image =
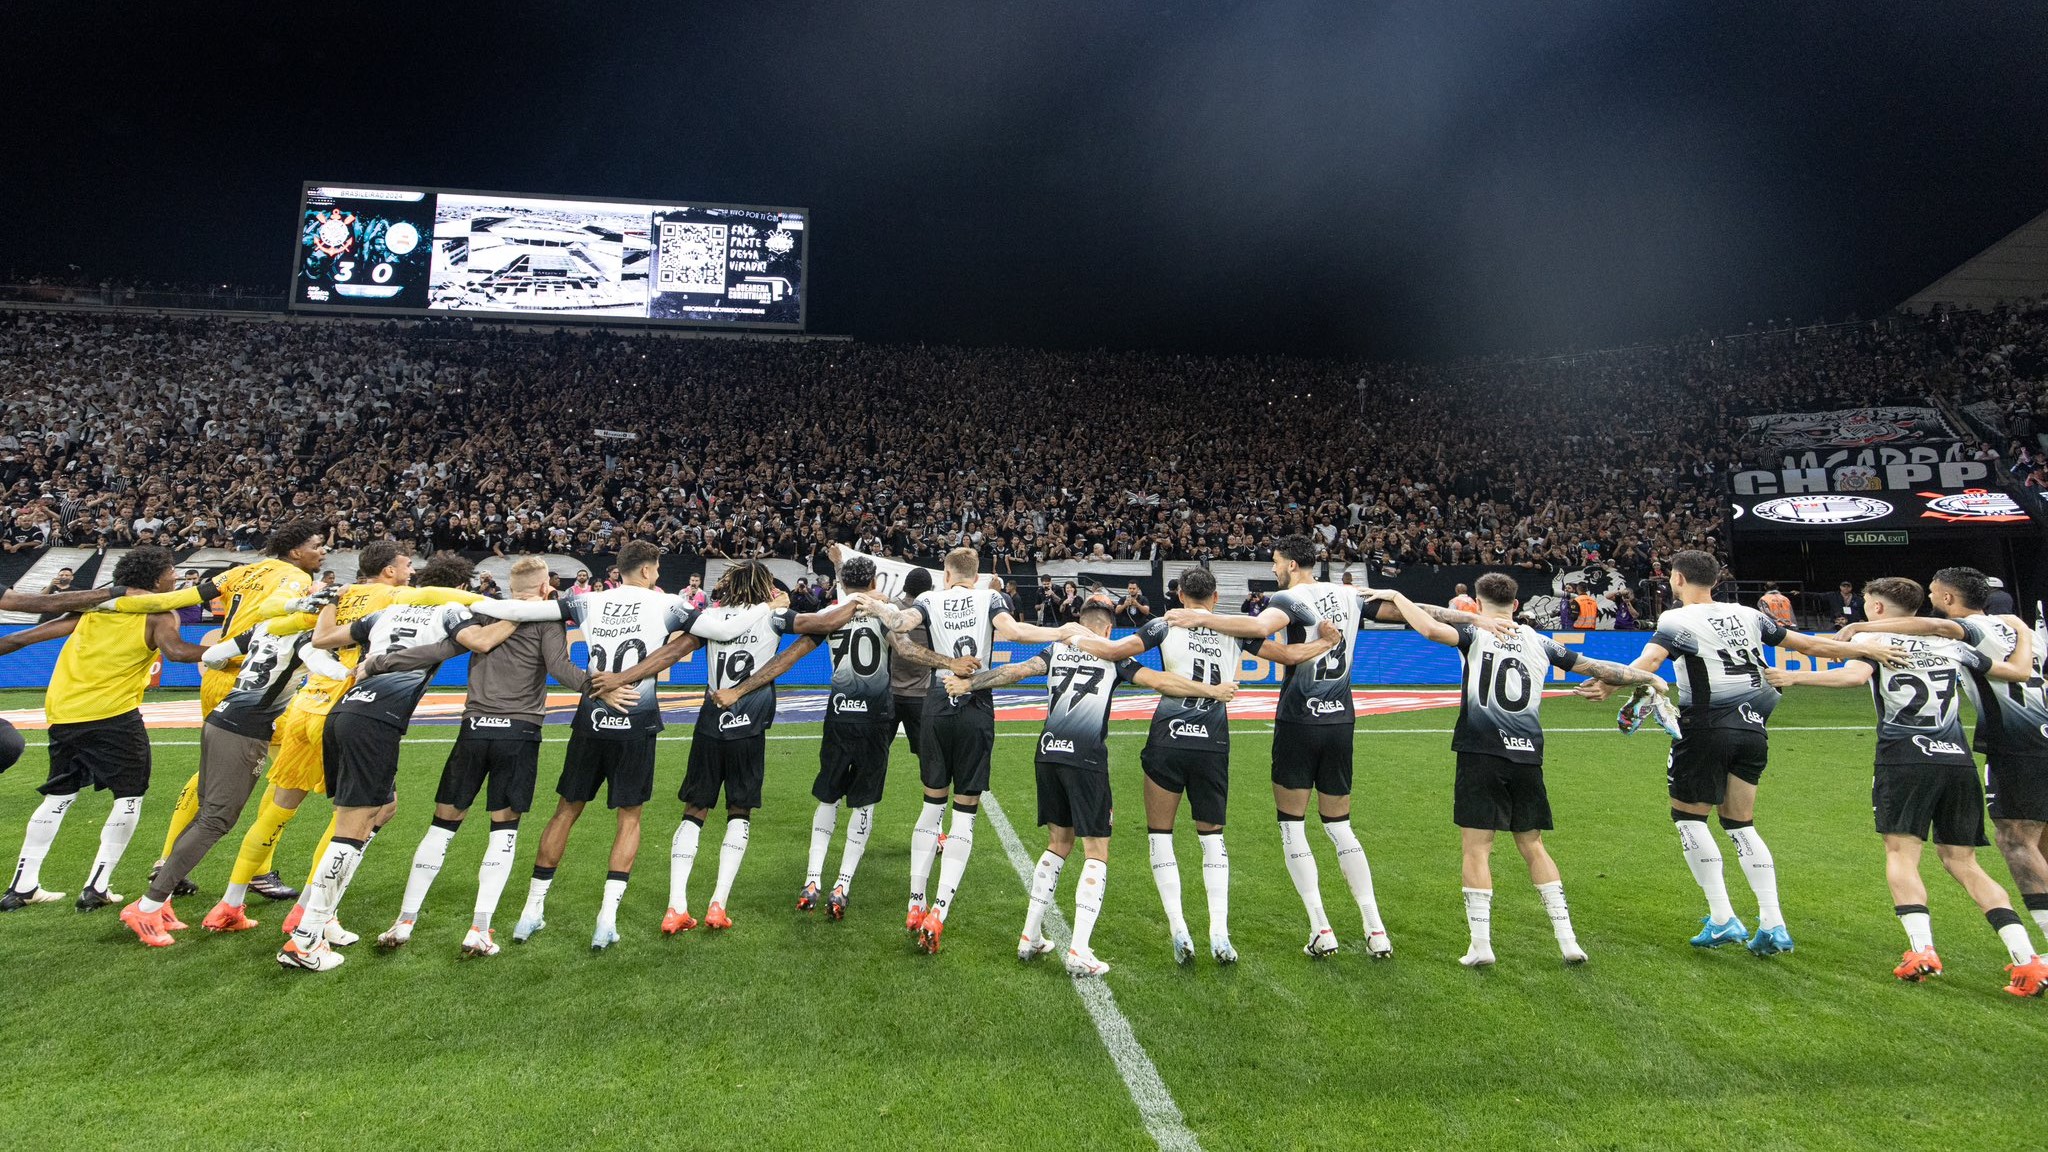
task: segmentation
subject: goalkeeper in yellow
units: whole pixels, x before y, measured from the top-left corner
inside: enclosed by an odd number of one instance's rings
[[[351,685],[347,682],[309,673],[306,684],[295,696],[277,727],[278,748],[269,773],[272,789],[241,844],[227,890],[203,923],[213,931],[240,931],[255,925],[244,912],[248,891],[270,896],[259,887],[279,837],[295,818],[307,793],[326,792],[322,738],[329,712]],[[483,597],[456,589],[408,587],[413,574],[412,559],[387,540],[366,545],[359,554],[359,582],[349,585],[334,602],[321,608],[317,620],[311,613],[298,613],[270,622],[271,633],[283,635],[297,631],[342,629],[392,604],[469,604]],[[352,671],[362,653],[350,646],[334,653]],[[320,860],[335,829],[331,818],[312,859]],[[297,925],[300,908],[287,916],[285,931]],[[346,935],[337,924],[329,924],[329,936]],[[379,812],[374,825],[381,827],[391,813]]]
[[[277,527],[264,541],[264,560],[232,569],[195,589],[185,589],[162,596],[123,598],[102,610],[157,612],[190,606],[218,596],[222,615],[219,639],[232,641],[266,620],[290,610],[293,601],[308,595],[326,555],[327,526],[320,519],[295,519]],[[199,811],[198,778],[196,772],[184,785],[172,814],[163,849],[151,871],[151,879]],[[202,719],[213,712],[234,686],[242,659],[238,656],[218,668],[202,667],[200,701]],[[297,894],[281,885],[273,873],[255,886],[267,896],[286,900]],[[178,896],[198,890],[187,881],[179,884]],[[141,607],[131,607],[125,600],[140,600]],[[272,804],[267,794],[258,811]]]

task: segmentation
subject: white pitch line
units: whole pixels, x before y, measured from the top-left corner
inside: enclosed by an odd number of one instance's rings
[[[1091,1018],[1150,1134],[1159,1148],[1173,1152],[1201,1152],[1201,1146],[1125,1016],[1117,1006],[1112,991],[1102,978],[1070,980]],[[1027,893],[1031,888],[1035,865],[992,791],[982,793],[981,805],[1003,844],[1003,848]],[[1048,927],[1053,934],[1070,938],[1070,930],[1055,900],[1047,912]]]

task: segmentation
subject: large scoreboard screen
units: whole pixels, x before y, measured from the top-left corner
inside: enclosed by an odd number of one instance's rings
[[[303,310],[465,314],[493,318],[612,319],[658,323],[803,329],[808,214],[803,209],[607,200],[429,189],[308,183],[304,186],[292,272],[291,306]]]

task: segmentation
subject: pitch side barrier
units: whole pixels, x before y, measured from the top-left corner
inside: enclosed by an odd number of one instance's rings
[[[1461,676],[1457,651],[1405,630],[1366,630],[1358,638],[1352,683],[1361,686],[1457,685]],[[1650,637],[1649,632],[1559,631],[1548,634],[1565,646],[1599,659],[1621,662],[1633,661]],[[61,644],[49,641],[0,657],[0,688],[46,688]],[[782,680],[784,684],[818,686],[830,681],[829,657],[823,646],[801,658]],[[662,682],[677,687],[703,687],[706,681],[706,664],[700,651],[675,666]],[[1244,657],[1239,683],[1251,686],[1279,684],[1279,667],[1254,656]],[[197,665],[161,664],[154,682],[163,687],[197,687],[199,680]],[[465,657],[443,663],[432,682],[439,687],[459,687],[467,682],[467,661]],[[1042,646],[997,642],[992,658],[995,665],[1032,657]],[[1785,649],[1771,649],[1780,668],[1811,669],[1816,664]],[[188,641],[199,642],[209,629],[188,625],[181,630]],[[1152,651],[1139,658],[1148,667],[1159,668],[1158,652]],[[571,654],[580,665],[587,655],[582,643],[574,643]],[[1582,678],[1551,671],[1554,683],[1574,682]],[[22,630],[20,626],[0,626],[0,635]],[[1668,661],[1660,672],[1668,679],[1673,675]],[[1043,685],[1043,677],[1021,681],[1029,685]],[[1115,637],[1129,636],[1131,630],[1118,629]]]

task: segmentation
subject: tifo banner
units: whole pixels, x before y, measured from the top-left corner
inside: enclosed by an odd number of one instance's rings
[[[1362,686],[1417,685],[1456,685],[1461,680],[1457,650],[1429,641],[1410,631],[1368,631],[1359,636],[1352,683]],[[46,688],[61,643],[49,641],[0,657],[0,688]],[[1549,633],[1560,643],[1598,659],[1626,662],[1636,658],[1651,635],[1646,632],[1560,632]],[[786,684],[812,686],[830,683],[829,654],[821,647],[803,657],[781,681]],[[697,653],[673,667],[663,684],[683,687],[706,685],[706,663]],[[1246,655],[1238,679],[1246,685],[1273,685],[1280,682],[1280,669],[1269,661]],[[167,688],[195,688],[199,681],[197,665],[163,664],[160,683]],[[452,688],[467,683],[467,661],[465,657],[443,663],[432,683]],[[998,642],[991,658],[998,665],[1035,656],[1043,646]],[[1781,666],[1806,667],[1796,655],[1776,649]],[[189,625],[182,630],[187,640],[198,642],[207,628]],[[582,665],[588,654],[580,642],[572,645],[572,657]],[[1156,649],[1139,658],[1150,668],[1160,666]],[[1578,680],[1552,671],[1551,678],[1558,682]],[[1129,630],[1118,629],[1114,636],[1130,635]],[[1042,677],[1021,683],[1043,684]],[[20,630],[6,626],[0,634]]]
[[[1781,413],[1749,417],[1745,442],[1766,452],[1781,453],[1888,446],[1897,447],[1955,441],[1959,435],[1938,410],[1931,407],[1890,406],[1801,413]]]
[[[919,566],[908,562],[876,556],[842,545],[837,553],[839,564],[854,558],[866,558],[876,566],[876,588],[890,597],[895,597],[902,591],[904,581],[912,570]],[[1001,588],[1001,577],[984,572],[979,579],[979,587]],[[935,588],[942,588],[946,585],[943,571],[939,569],[926,569]]]

